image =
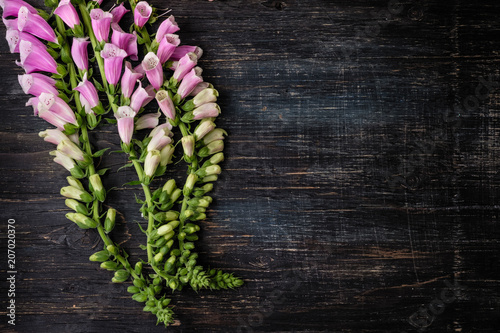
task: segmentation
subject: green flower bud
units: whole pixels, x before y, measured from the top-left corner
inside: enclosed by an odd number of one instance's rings
[[[179,273],[181,276],[186,275],[187,275],[188,271],[187,268],[184,268],[180,270]]]
[[[167,203],[169,200],[169,194],[167,192],[163,191],[160,195],[159,200],[160,203]]]
[[[216,175],[213,175],[209,176],[203,177],[202,182],[206,183],[210,182],[213,182],[218,180],[218,176]]]
[[[154,216],[156,220],[162,222],[167,221],[171,221],[176,219],[179,217],[179,213],[175,211],[169,211],[165,212],[160,212],[158,213]]]
[[[175,232],[174,231],[170,231],[170,232],[166,234],[163,236],[165,240],[170,240],[175,234]]]
[[[187,235],[185,238],[186,240],[191,241],[196,241],[200,238],[196,235]]]
[[[214,202],[213,201],[213,198],[210,196],[205,196],[201,199],[203,199],[209,202],[210,203]]]
[[[103,262],[109,259],[109,252],[106,250],[101,250],[103,251],[99,251],[93,254],[89,257],[89,260],[95,262]]]
[[[142,261],[141,263],[140,261],[135,264],[134,272],[138,275],[140,275],[142,271],[143,266]]]
[[[160,252],[163,256],[164,255],[168,252],[169,248],[168,246],[164,246],[160,249],[159,254]]]
[[[184,196],[189,196],[191,193],[198,179],[198,175],[192,173],[188,175],[183,191]]]
[[[127,292],[134,294],[139,293],[140,291],[140,289],[134,286],[130,286],[127,288]]]
[[[154,257],[154,262],[158,263],[162,263],[161,262],[163,259],[163,254],[161,253],[157,253]]]
[[[165,246],[169,248],[167,249],[171,249],[173,245],[174,241],[175,240],[169,240]]]
[[[169,283],[170,284],[168,284],[170,288],[174,290],[177,289],[178,285],[178,281],[176,279],[172,279]]]
[[[132,295],[132,299],[138,302],[145,302],[148,298],[149,297],[145,294],[139,293]]]
[[[107,212],[106,217],[104,224],[104,228],[106,233],[108,233],[112,231],[115,225],[116,214],[116,210],[112,208],[109,208]]]
[[[67,199],[66,198],[65,203],[68,208],[75,210],[78,213],[80,213],[84,215],[88,215],[89,213],[87,207],[80,202],[73,199]]]
[[[202,196],[208,192],[212,191],[213,187],[213,184],[209,183],[201,187],[198,187],[194,189],[194,194],[197,198],[198,197]]]
[[[203,119],[198,125],[195,129],[194,134],[194,136],[196,140],[197,141],[201,140],[204,136],[211,132],[216,126],[214,122],[208,119]]]
[[[173,154],[175,151],[175,147],[172,145],[167,145],[161,149],[160,154],[160,164],[161,166],[165,166],[171,163]]]
[[[202,207],[197,207],[195,211],[195,213],[204,213],[206,212],[206,208]]]
[[[70,176],[66,177],[67,181],[68,181],[69,185],[77,188],[83,191],[85,190],[85,189],[80,181],[74,177]]]
[[[210,202],[207,200],[203,198],[194,198],[188,201],[188,205],[192,207],[201,207],[205,208],[209,206]]]
[[[169,258],[168,260],[167,258],[167,263],[174,264],[175,264],[176,259],[176,255],[172,254]],[[180,254],[180,250],[177,249],[175,249],[179,251],[179,255]],[[173,250],[172,252],[174,252]]]
[[[97,227],[97,223],[92,219],[80,213],[67,213],[66,216],[68,219],[74,222],[80,227],[84,229],[92,228],[96,228]]]
[[[195,140],[194,136],[190,135],[186,136],[183,136],[181,140],[182,145],[184,153],[184,155],[188,157],[189,158],[193,156]]]
[[[179,277],[179,281],[183,284],[187,284],[189,281],[189,277],[186,275],[184,276]]]
[[[167,224],[162,226],[157,229],[157,235],[162,236],[172,231],[173,230],[172,226]]]
[[[171,196],[171,202],[175,203],[178,200],[182,193],[182,190],[181,189],[177,189],[175,190],[174,190]]]
[[[218,91],[212,88],[205,88],[200,92],[192,99],[194,107],[198,107],[202,105],[207,103],[216,102],[218,95],[219,97]]]
[[[166,262],[164,266],[164,270],[165,272],[169,272],[172,271],[174,267],[173,264],[172,264],[168,262]]]
[[[104,261],[106,262],[102,262],[100,266],[102,268],[110,271],[114,271],[118,269],[119,266],[118,263],[117,263],[113,261]]]
[[[188,209],[184,211],[184,216],[185,218],[189,218],[194,215],[194,214],[193,210],[189,209]]]
[[[123,269],[119,269],[121,270],[116,271],[112,280],[112,282],[116,283],[120,283],[126,281],[129,277],[130,276],[129,272]]]
[[[206,146],[200,149],[198,153],[197,152],[198,156],[202,157],[206,157],[216,153],[221,152],[224,148],[224,144],[223,140],[217,140],[210,143]]]
[[[173,193],[172,192],[176,189],[176,184],[174,179],[171,179],[167,181],[163,187],[162,191],[166,192],[169,196]]]
[[[186,235],[186,233],[184,232],[180,232],[178,235],[178,239],[179,241],[183,241],[185,239]]]
[[[200,213],[192,220],[199,221],[206,219],[206,214],[202,213]]]
[[[135,286],[141,289],[144,288],[145,284],[143,280],[141,279],[134,279],[133,282],[134,286]]]
[[[190,267],[194,267],[196,265],[196,261],[195,259],[191,259],[187,262],[186,266]]]
[[[94,174],[90,176],[89,177],[89,181],[92,187],[94,193],[97,199],[102,202],[105,200],[106,195],[106,191],[104,190],[100,176],[98,174]]]
[[[115,255],[119,254],[119,250],[116,246],[112,245],[108,245],[106,248],[111,254]]]
[[[218,165],[210,165],[210,166],[203,168],[199,169],[196,173],[198,176],[203,178],[209,176],[213,175],[217,175],[221,173],[221,167]]]
[[[205,146],[217,140],[223,140],[225,135],[227,136],[227,132],[224,130],[220,128],[216,128],[205,136],[202,141]]]
[[[93,201],[93,197],[87,192],[73,186],[67,186],[62,188],[61,189],[60,194],[68,198],[79,200],[86,203],[91,202]]]
[[[164,237],[160,237],[162,238],[157,239],[155,243],[155,247],[163,247],[167,242],[167,241]]]
[[[74,178],[81,179],[85,177],[85,173],[83,171],[79,166],[75,164],[74,167],[73,167],[69,170],[71,174]]]
[[[224,154],[221,152],[218,153],[214,155],[209,159],[210,163],[214,165],[214,164],[218,164],[224,160]]]
[[[164,299],[161,304],[162,304],[163,307],[166,307],[170,304],[171,300],[172,299]]]
[[[184,249],[189,250],[191,250],[195,248],[195,247],[194,243],[190,242],[185,242],[184,245]]]

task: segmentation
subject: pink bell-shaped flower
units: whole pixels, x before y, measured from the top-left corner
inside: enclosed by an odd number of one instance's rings
[[[59,3],[58,7],[54,10],[54,14],[60,17],[66,25],[68,25],[72,30],[75,26],[80,24],[80,20],[76,10],[73,5],[72,5],[70,0],[61,0]]]
[[[156,94],[155,98],[161,110],[165,115],[167,118],[171,119],[175,119],[176,112],[174,104],[167,91],[165,90],[159,90]]]
[[[3,17],[4,18],[12,16],[17,17],[19,12],[19,9],[23,6],[27,8],[30,13],[34,14],[38,14],[37,10],[32,6],[24,1],[20,0],[0,0],[0,6],[3,10],[2,18]]]
[[[120,4],[120,5],[113,8],[110,12],[113,16],[112,23],[118,23],[125,14],[131,10],[126,9],[123,3]]]
[[[153,52],[149,52],[144,58],[142,62],[142,66],[146,73],[148,79],[152,86],[157,90],[159,90],[163,83],[163,72],[162,65],[159,59]]]
[[[178,81],[182,80],[185,75],[193,68],[196,66],[197,62],[197,57],[194,53],[190,52],[189,52],[179,60],[177,67],[173,73],[173,77]]]
[[[8,41],[9,47],[11,53],[19,53],[19,44],[21,40],[29,41],[36,46],[41,48],[45,48],[45,44],[42,43],[39,39],[34,36],[30,34],[25,32],[21,32],[17,30],[17,24],[16,27],[12,29],[8,28],[6,32],[6,40]]]
[[[190,52],[194,53],[197,57],[199,60],[203,54],[203,50],[199,47],[195,46],[183,45],[182,45],[177,47],[173,53],[170,58],[170,60],[178,61],[188,53]]]
[[[107,42],[101,52],[101,56],[104,60],[104,69],[106,78],[109,84],[117,84],[120,78],[122,68],[123,60],[127,55],[125,51],[114,45]]]
[[[21,6],[18,13],[18,22],[17,20],[18,30],[20,31],[29,33],[42,39],[50,42],[57,43],[57,38],[53,29],[40,15],[32,13],[29,10],[26,6]]]
[[[117,111],[114,115],[117,120],[118,132],[122,142],[126,144],[130,144],[134,128],[134,118],[137,113],[128,106],[120,106]]]
[[[117,23],[112,23],[111,26],[112,30],[111,43],[126,51],[127,55],[130,56],[131,60],[138,60],[137,34],[133,33],[134,34],[124,32]]]
[[[137,3],[137,4],[134,11],[134,24],[140,28],[142,28],[149,19],[152,13],[152,7],[145,1],[141,1]]]
[[[19,44],[20,56],[20,60],[17,64],[23,67],[28,74],[37,71],[43,71],[52,73],[57,74],[57,64],[53,57],[49,54],[45,47],[40,47],[28,41],[21,40]]]
[[[132,95],[131,97],[130,106],[134,111],[139,112],[140,109],[145,106],[153,99],[154,99],[154,91],[152,86],[149,86],[145,88],[142,87],[142,84],[140,80],[139,82],[139,86]]]
[[[125,61],[125,69],[121,79],[121,87],[122,95],[127,98],[131,98],[130,97],[138,80],[142,79],[144,75],[143,73],[139,73],[134,70],[131,65],[129,61]]]
[[[87,47],[89,44],[88,37],[82,38],[78,38],[74,37],[73,40],[71,51],[72,58],[74,62],[78,69],[84,71],[88,70],[88,52]]]
[[[98,93],[93,83],[87,80],[87,72],[83,75],[83,79],[74,90],[78,91],[80,94],[80,98],[84,98],[88,103],[91,109],[99,105],[99,98]]]
[[[177,94],[180,95],[181,99],[183,99],[190,94],[199,83],[203,82],[203,78],[201,77],[202,69],[199,67],[195,67],[187,74],[184,77],[180,84],[178,89]]]
[[[45,110],[52,112],[68,123],[73,123],[71,124],[77,125],[75,114],[71,108],[66,102],[56,95],[51,93],[47,93],[43,92],[38,98],[38,109],[40,113]]]
[[[18,80],[25,94],[30,94],[35,96],[39,96],[41,94],[45,92],[55,94],[53,95],[58,95],[58,91],[55,87],[55,80],[45,75],[38,73],[34,73],[30,74],[18,75]]]
[[[90,11],[90,13],[92,28],[96,38],[99,42],[104,41],[108,41],[109,32],[111,23],[113,18],[113,14],[106,12],[99,8],[95,8]]]
[[[161,64],[164,64],[171,56],[174,52],[176,48],[180,43],[180,40],[178,35],[172,34],[165,34],[163,38],[160,41],[157,52],[157,55],[160,60]]]
[[[171,15],[166,19],[162,22],[158,28],[156,35],[156,40],[159,44],[162,39],[163,39],[164,35],[168,34],[172,34],[180,30],[177,23],[176,22],[174,16]]]

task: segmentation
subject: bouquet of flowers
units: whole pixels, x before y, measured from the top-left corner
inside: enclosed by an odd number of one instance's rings
[[[232,274],[215,269],[207,269],[198,264],[195,243],[200,226],[212,198],[208,195],[220,173],[226,131],[216,127],[215,120],[221,110],[216,103],[219,92],[201,78],[202,69],[196,65],[203,51],[197,46],[182,45],[178,34],[179,28],[173,15],[160,22],[157,10],[145,1],[130,0],[127,4],[119,2],[106,11],[101,8],[101,1],[69,0],[44,0],[51,13],[36,8],[21,0],[0,0],[9,48],[12,53],[19,53],[20,61],[15,62],[26,72],[18,78],[25,94],[31,95],[25,105],[33,107],[34,114],[55,127],[41,132],[40,137],[55,146],[54,161],[69,171],[68,186],[61,188],[61,195],[66,197],[65,203],[71,211],[65,217],[83,229],[95,229],[104,243],[103,249],[89,256],[91,261],[100,262],[100,267],[113,272],[112,283],[132,282],[127,290],[135,301],[144,303],[144,310],[157,316],[157,323],[173,323],[173,311],[167,293],[189,287],[197,291],[204,288],[223,289],[239,287],[244,282]],[[125,251],[109,237],[115,225],[116,209],[103,207],[107,192],[100,179],[108,170],[98,168],[94,160],[101,157],[108,148],[96,151],[89,139],[89,132],[97,128],[103,120],[116,125],[121,141],[121,153],[126,154],[129,162],[123,167],[134,167],[137,178],[128,184],[141,186],[143,193],[142,199],[136,198],[142,216],[148,221],[144,229],[146,257],[133,264]],[[160,179],[173,164],[176,154],[188,164],[185,184],[177,184],[174,179],[162,180],[162,186],[153,189],[153,179]],[[133,24],[124,30],[122,17],[133,14]]]

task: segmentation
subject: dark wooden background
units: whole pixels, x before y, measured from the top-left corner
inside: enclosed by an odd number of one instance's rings
[[[189,291],[172,295],[178,319],[177,325],[166,330],[125,293],[126,285],[110,284],[111,275],[86,259],[100,245],[94,232],[81,231],[63,217],[67,210],[58,191],[65,183],[65,171],[53,163],[48,153],[53,147],[39,139],[37,133],[47,127],[43,121],[34,117],[16,80],[22,69],[17,68],[4,40],[0,44],[0,87],[1,259],[0,331],[10,332],[288,332],[500,332],[500,228],[499,224],[500,182],[500,72],[500,1],[402,1],[399,8],[396,1],[269,1],[257,0],[199,1],[153,2],[157,7],[171,7],[180,26],[183,43],[199,45],[206,51],[200,63],[205,70],[203,77],[218,88],[223,112],[218,123],[229,132],[224,172],[213,194],[215,199],[198,243],[203,264],[236,272],[247,284],[235,291]],[[125,215],[114,235],[133,256],[140,255],[139,214],[133,201],[137,188],[122,185],[132,177],[131,171],[114,172],[125,161],[121,155],[105,155],[102,164],[114,168],[105,185],[117,187],[107,201]],[[6,231],[8,218],[16,219],[17,245],[16,328],[6,326]],[[113,128],[106,127],[93,137],[98,147],[117,146],[118,136]],[[461,288],[450,294],[447,283]]]

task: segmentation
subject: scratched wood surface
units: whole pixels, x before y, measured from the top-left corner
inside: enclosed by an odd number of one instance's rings
[[[206,51],[200,63],[204,70],[204,78],[219,88],[222,111],[220,126],[229,131],[224,172],[213,195],[215,199],[198,242],[202,263],[232,271],[246,280],[244,287],[233,291],[182,292],[173,295],[178,322],[167,331],[126,294],[126,285],[111,284],[111,275],[86,259],[100,245],[96,233],[79,230],[64,218],[66,209],[58,191],[65,183],[66,172],[50,161],[49,146],[36,135],[47,126],[24,106],[27,98],[16,82],[20,71],[3,40],[0,44],[0,99],[1,259],[1,332],[328,332],[500,332],[500,220],[500,137],[500,38],[500,1],[343,1],[309,0],[270,1],[256,0],[156,2],[157,7],[170,6],[180,25],[183,43],[199,45]],[[132,177],[131,171],[116,171],[125,161],[121,155],[105,155],[101,164],[114,169],[104,183],[115,188],[108,200],[121,214],[119,226],[113,234],[133,256],[141,255],[140,217],[132,200],[139,189],[122,185]],[[6,325],[6,231],[8,218],[16,219],[17,242],[16,327]],[[118,136],[112,127],[104,127],[92,137],[99,147],[117,146]]]

